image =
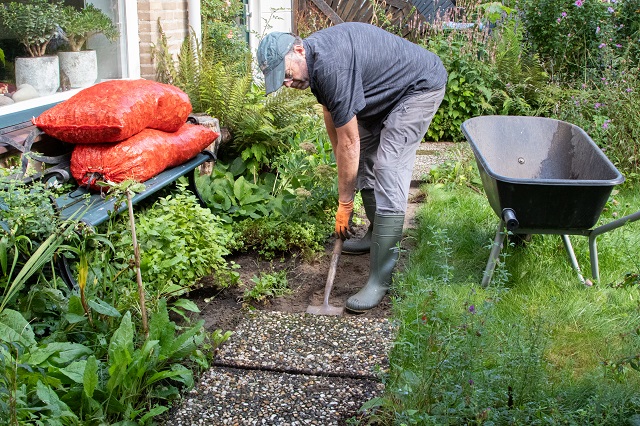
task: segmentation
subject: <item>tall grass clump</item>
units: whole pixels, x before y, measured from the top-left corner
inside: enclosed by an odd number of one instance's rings
[[[416,239],[427,242],[411,252],[406,269],[393,279],[394,315],[398,322],[398,334],[390,356],[390,370],[385,379],[386,390],[383,397],[368,402],[364,409],[375,409],[373,420],[385,424],[451,425],[470,424],[589,424],[610,425],[633,424],[640,409],[637,390],[640,385],[640,298],[639,263],[634,255],[640,246],[636,222],[598,237],[602,281],[592,286],[583,285],[571,267],[560,238],[555,235],[535,235],[529,244],[504,247],[492,283],[486,288],[479,286],[498,221],[484,195],[473,185],[478,175],[449,181],[441,170],[437,182],[424,186],[429,201],[419,210]],[[613,194],[600,218],[600,225],[639,209],[640,199],[632,189],[625,189]],[[571,237],[580,265],[588,272],[589,260],[586,237]]]

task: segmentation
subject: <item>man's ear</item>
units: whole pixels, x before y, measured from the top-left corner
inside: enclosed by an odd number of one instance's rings
[[[294,52],[305,58],[306,53],[303,45],[295,45],[293,48]]]

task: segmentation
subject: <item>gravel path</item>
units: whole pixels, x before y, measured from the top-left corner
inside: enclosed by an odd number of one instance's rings
[[[387,319],[319,316],[257,311],[241,322],[228,342],[222,346],[214,362],[214,366],[202,376],[198,384],[185,398],[180,406],[173,409],[164,424],[177,426],[192,425],[345,425],[348,419],[358,415],[359,408],[367,401],[382,394],[384,387],[379,379],[380,373],[388,368],[388,353],[393,341],[393,327]]]

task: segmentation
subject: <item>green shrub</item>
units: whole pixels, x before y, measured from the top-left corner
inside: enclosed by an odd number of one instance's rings
[[[147,292],[155,298],[178,296],[188,291],[196,285],[199,278],[212,274],[216,276],[218,285],[225,287],[237,280],[237,274],[230,270],[231,266],[225,258],[229,253],[228,246],[231,236],[230,232],[224,229],[219,219],[208,210],[199,205],[194,195],[185,190],[184,186],[179,186],[178,191],[155,202],[151,207],[136,214],[136,223],[137,237],[141,252],[141,268],[142,276]],[[132,242],[127,220],[122,219],[116,222],[115,227],[109,236],[116,250],[113,263],[128,271],[120,279],[127,283],[133,283],[133,272],[129,267],[133,254]],[[133,285],[128,285],[119,290],[128,293],[132,304],[135,299]],[[119,300],[120,304],[125,301],[126,297]]]
[[[14,237],[26,236],[35,242],[45,240],[58,226],[59,222],[50,198],[59,192],[56,188],[50,187],[40,182],[35,182],[30,185],[26,185],[20,181],[4,178],[0,178],[0,210],[2,214],[0,226],[4,232],[10,232]]]
[[[521,22],[517,19],[513,18],[501,24],[495,29],[491,40],[493,53],[492,62],[495,67],[495,77],[491,83],[492,95],[490,102],[496,113],[503,115],[538,115],[538,110],[542,101],[541,93],[548,81],[548,76],[544,70],[537,54],[530,54],[523,41],[523,31]]]
[[[243,0],[202,0],[201,5],[201,15],[203,23],[203,29],[206,34],[208,39],[215,51],[223,52],[228,63],[241,63],[248,50],[248,46],[245,39],[245,28],[241,25],[245,6]]]
[[[269,215],[269,206],[273,199],[269,188],[264,185],[258,185],[245,178],[246,166],[242,158],[238,158],[229,164],[217,163],[211,175],[202,175],[197,178],[197,185],[202,198],[213,213],[220,217],[222,221],[230,227],[235,222],[247,219],[257,219]]]
[[[448,79],[445,95],[441,105],[433,119],[426,136],[427,140],[440,141],[438,140],[459,141],[464,139],[459,126],[467,119],[491,110],[490,100],[492,95],[490,83],[492,79],[492,67],[486,60],[488,33],[471,28],[463,31],[452,31],[439,34],[428,40],[427,48],[440,56],[448,72]]]
[[[522,15],[526,30],[526,39],[546,63],[547,70],[555,81],[570,81],[575,80],[587,82],[591,79],[598,78],[601,71],[609,65],[602,50],[605,45],[618,46],[622,50],[630,40],[626,40],[629,35],[626,28],[619,25],[632,21],[637,22],[637,12],[623,1],[612,3],[595,0],[522,0],[517,3]],[[634,0],[630,3],[638,3]]]

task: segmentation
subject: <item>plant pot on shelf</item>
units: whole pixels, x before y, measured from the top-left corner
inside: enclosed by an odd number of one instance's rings
[[[45,96],[53,94],[58,90],[60,83],[60,75],[59,60],[57,56],[43,56],[39,57],[20,57],[15,59],[15,64],[16,86],[23,84],[28,84],[34,87],[40,96]]]
[[[97,80],[97,63],[96,52],[93,50],[85,50],[87,51],[69,52],[58,52],[60,67],[60,72],[67,76],[70,84],[70,88],[82,88],[90,86]]]

